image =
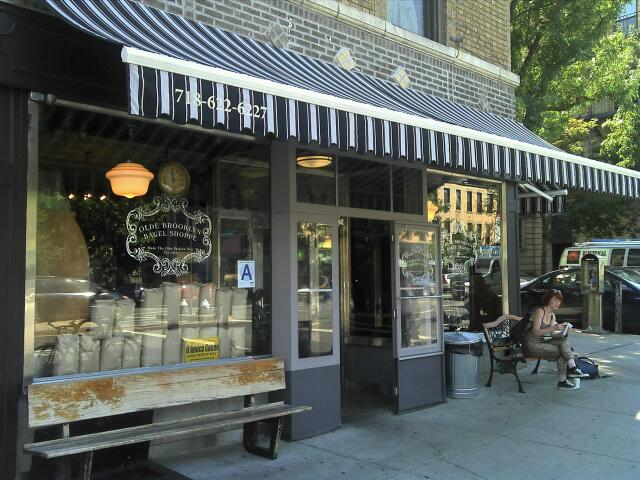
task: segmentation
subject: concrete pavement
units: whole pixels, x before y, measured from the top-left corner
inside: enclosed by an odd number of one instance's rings
[[[530,375],[533,363],[520,372],[526,394],[519,394],[514,376],[495,374],[492,388],[481,387],[476,399],[449,399],[446,404],[399,416],[385,410],[354,417],[336,431],[306,440],[281,444],[278,459],[271,461],[245,453],[239,443],[162,460],[164,465],[194,480],[253,479],[285,479],[316,480],[341,478],[374,480],[383,479],[413,480],[418,479],[519,479],[600,479],[619,480],[640,478],[640,336],[607,334],[601,335],[574,333],[571,338],[577,352],[596,359],[605,378],[582,381],[580,390],[558,392],[555,364],[542,361],[539,375]],[[489,374],[482,373],[480,380],[483,386]]]

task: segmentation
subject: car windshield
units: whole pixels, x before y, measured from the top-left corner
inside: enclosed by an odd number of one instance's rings
[[[640,268],[610,268],[609,271],[627,282],[635,284],[640,289]]]

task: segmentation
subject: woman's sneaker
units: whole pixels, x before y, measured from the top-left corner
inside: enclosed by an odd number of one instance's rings
[[[570,378],[589,378],[590,376],[591,375],[582,372],[579,368],[576,367],[568,369],[567,373],[567,377]]]
[[[557,384],[559,390],[569,390],[578,389],[578,387],[572,383],[567,380],[560,382],[558,382],[558,386]]]

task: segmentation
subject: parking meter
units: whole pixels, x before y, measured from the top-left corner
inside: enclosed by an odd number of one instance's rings
[[[598,257],[592,254],[585,254],[581,260],[581,292],[583,296],[583,329],[599,334],[602,330],[602,294],[604,290],[604,263],[599,260]]]

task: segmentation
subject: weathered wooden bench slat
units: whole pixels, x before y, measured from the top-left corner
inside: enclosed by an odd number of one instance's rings
[[[286,388],[282,358],[269,358],[245,362],[234,362],[222,364],[108,376],[29,385],[28,389],[29,417],[29,427],[34,428],[94,418],[218,399],[275,391]]]
[[[276,459],[284,418],[290,415],[311,410],[310,406],[289,406],[280,401],[262,405],[255,405],[255,394],[267,393],[286,388],[283,358],[263,358],[193,366],[185,366],[89,377],[61,379],[30,385],[28,389],[29,424],[31,428],[56,425],[63,426],[63,438],[24,445],[24,452],[47,459],[57,459],[57,473],[64,478],[70,478],[70,456],[82,455],[81,475],[84,480],[90,480],[94,451],[161,439],[176,440],[243,427],[243,445],[246,451],[270,459]],[[69,422],[110,416],[123,413],[157,409],[231,397],[244,397],[245,408],[241,409],[118,429],[109,431],[69,437]],[[259,438],[266,432],[270,440],[267,448]]]
[[[235,411],[194,417],[182,420],[145,425],[98,433],[60,439],[24,445],[24,451],[47,459],[60,457],[153,440],[178,438],[186,434],[190,436],[204,435],[238,427],[245,423],[257,421],[308,411],[310,407],[304,406],[296,407],[285,405],[280,402]]]

